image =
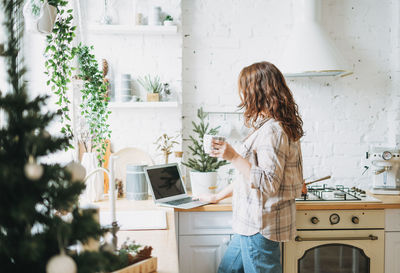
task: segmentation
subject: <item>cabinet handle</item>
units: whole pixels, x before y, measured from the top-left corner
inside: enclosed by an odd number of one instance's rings
[[[303,238],[305,237],[297,236],[295,237],[295,241],[299,242],[308,241],[334,241],[353,240],[378,240],[378,237],[373,235],[370,235],[366,237],[317,237]]]

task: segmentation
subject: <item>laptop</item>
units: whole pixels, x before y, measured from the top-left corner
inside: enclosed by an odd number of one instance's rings
[[[197,200],[193,200],[192,197],[187,194],[186,188],[182,180],[180,172],[177,163],[173,163],[171,164],[157,165],[144,168],[147,181],[152,193],[153,198],[155,203],[159,205],[183,209],[189,209],[201,206],[208,204]]]

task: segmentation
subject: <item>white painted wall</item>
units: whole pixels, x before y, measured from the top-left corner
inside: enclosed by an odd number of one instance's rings
[[[399,123],[398,112],[398,103],[391,107],[393,98],[398,97],[398,86],[393,75],[398,70],[394,50],[398,50],[398,1],[348,1],[331,0],[323,1],[322,24],[353,69],[354,75],[344,78],[312,78],[292,79],[287,82],[293,92],[303,118],[306,135],[302,140],[304,157],[305,176],[333,173],[332,183],[352,185],[357,182],[362,170],[362,158],[370,146],[390,144],[389,129]],[[257,61],[267,60],[276,63],[279,59],[293,24],[293,1],[263,0],[237,1],[186,0],[182,2],[183,16],[183,76],[184,124],[185,135],[189,134],[195,109],[202,104],[205,109],[233,109],[238,102],[237,89],[237,77],[242,67]],[[393,113],[397,114],[396,119],[392,118]],[[391,108],[391,116],[387,115]]]

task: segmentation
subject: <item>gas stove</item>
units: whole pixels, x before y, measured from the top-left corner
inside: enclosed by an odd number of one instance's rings
[[[381,202],[380,200],[375,198],[371,196],[368,196],[364,190],[354,187],[351,188],[347,187],[342,186],[344,185],[329,186],[325,184],[321,186],[315,186],[315,185],[307,187],[308,193],[300,198],[296,199],[297,202],[302,201],[328,201],[351,202],[377,202],[377,203]]]

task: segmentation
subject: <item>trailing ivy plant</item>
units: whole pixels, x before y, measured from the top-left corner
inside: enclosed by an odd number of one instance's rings
[[[71,81],[72,73],[73,69],[72,64],[75,52],[75,49],[72,44],[75,36],[74,32],[77,27],[72,25],[73,15],[73,10],[67,8],[68,1],[56,0],[50,0],[47,2],[57,8],[58,15],[52,33],[47,36],[47,45],[45,51],[45,55],[46,59],[45,63],[46,71],[48,78],[47,84],[58,97],[56,104],[59,106],[59,111],[61,114],[61,119],[62,125],[61,132],[72,140],[73,134],[70,115],[70,107],[71,102],[68,97],[68,85]],[[73,148],[73,147],[70,143],[68,147]]]
[[[89,47],[85,45],[79,44],[76,51],[78,59],[79,71],[78,77],[84,81],[83,89],[81,89],[82,99],[80,106],[81,110],[81,114],[84,118],[89,128],[91,139],[91,144],[97,153],[100,165],[104,160],[104,156],[106,149],[106,144],[105,140],[111,137],[111,132],[109,124],[107,123],[110,112],[108,109],[109,98],[107,96],[107,87],[108,83],[103,80],[103,73],[99,68],[98,62],[96,61],[95,56],[90,52],[93,50],[93,46]]]

